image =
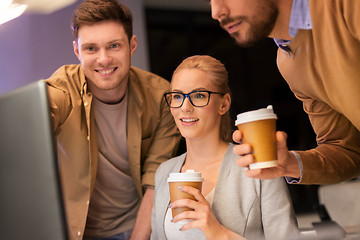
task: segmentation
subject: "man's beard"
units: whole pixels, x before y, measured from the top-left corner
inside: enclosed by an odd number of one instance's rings
[[[229,35],[234,38],[239,46],[244,47],[249,47],[254,45],[264,39],[268,37],[271,33],[273,29],[278,16],[278,10],[275,6],[274,7],[270,1],[266,6],[261,7],[258,12],[262,14],[261,17],[257,18],[249,19],[248,17],[242,16],[231,18],[225,18],[220,24],[223,28],[227,23],[234,22],[232,23],[241,21],[241,24],[249,24],[249,29],[243,34],[237,31]]]

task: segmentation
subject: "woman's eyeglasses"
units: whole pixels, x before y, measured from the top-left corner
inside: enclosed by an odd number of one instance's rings
[[[210,95],[212,94],[216,94],[225,95],[224,93],[208,91],[194,91],[186,94],[179,92],[169,92],[164,94],[164,95],[166,102],[170,108],[180,108],[183,104],[185,98],[188,98],[191,104],[196,107],[202,107],[207,106],[210,100]]]

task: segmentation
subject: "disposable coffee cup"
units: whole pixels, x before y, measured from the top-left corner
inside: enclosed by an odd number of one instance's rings
[[[170,173],[168,178],[167,179],[168,184],[169,182],[170,200],[171,203],[179,199],[191,199],[196,201],[196,200],[193,195],[184,192],[179,189],[179,187],[187,186],[191,186],[196,188],[200,190],[201,192],[203,179],[200,172],[196,172],[193,170],[187,170],[186,172],[180,173]],[[172,209],[172,217],[175,217],[176,215],[185,211],[192,211],[194,210],[186,207],[178,207]]]
[[[242,140],[243,143],[251,144],[253,151],[253,155],[255,159],[255,163],[249,165],[249,169],[259,169],[272,167],[277,166],[277,156],[276,129],[276,123],[277,115],[273,112],[273,108],[270,104],[268,107],[256,110],[243,113],[237,115],[237,119],[235,122],[235,124],[242,133],[243,137]]]

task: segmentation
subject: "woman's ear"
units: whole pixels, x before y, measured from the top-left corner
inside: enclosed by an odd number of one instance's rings
[[[223,101],[220,107],[219,111],[220,115],[224,115],[230,108],[231,104],[231,98],[229,93],[226,93],[223,98]]]

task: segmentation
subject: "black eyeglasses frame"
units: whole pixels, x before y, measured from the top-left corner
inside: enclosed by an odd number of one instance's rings
[[[183,104],[185,100],[185,98],[188,98],[189,102],[195,107],[204,107],[208,105],[210,101],[211,94],[214,94],[225,95],[225,93],[211,91],[205,90],[196,90],[198,91],[193,91],[186,94],[185,93],[177,92],[168,92],[164,94],[164,97],[167,104],[170,108],[178,108],[182,107]],[[205,92],[209,94],[208,100],[206,104],[207,105],[198,106],[193,103],[190,97],[190,94],[194,93],[198,93],[196,92]],[[173,93],[180,94],[183,96],[182,102],[181,102],[180,106],[176,107],[172,107],[168,101],[167,97],[166,96]]]

